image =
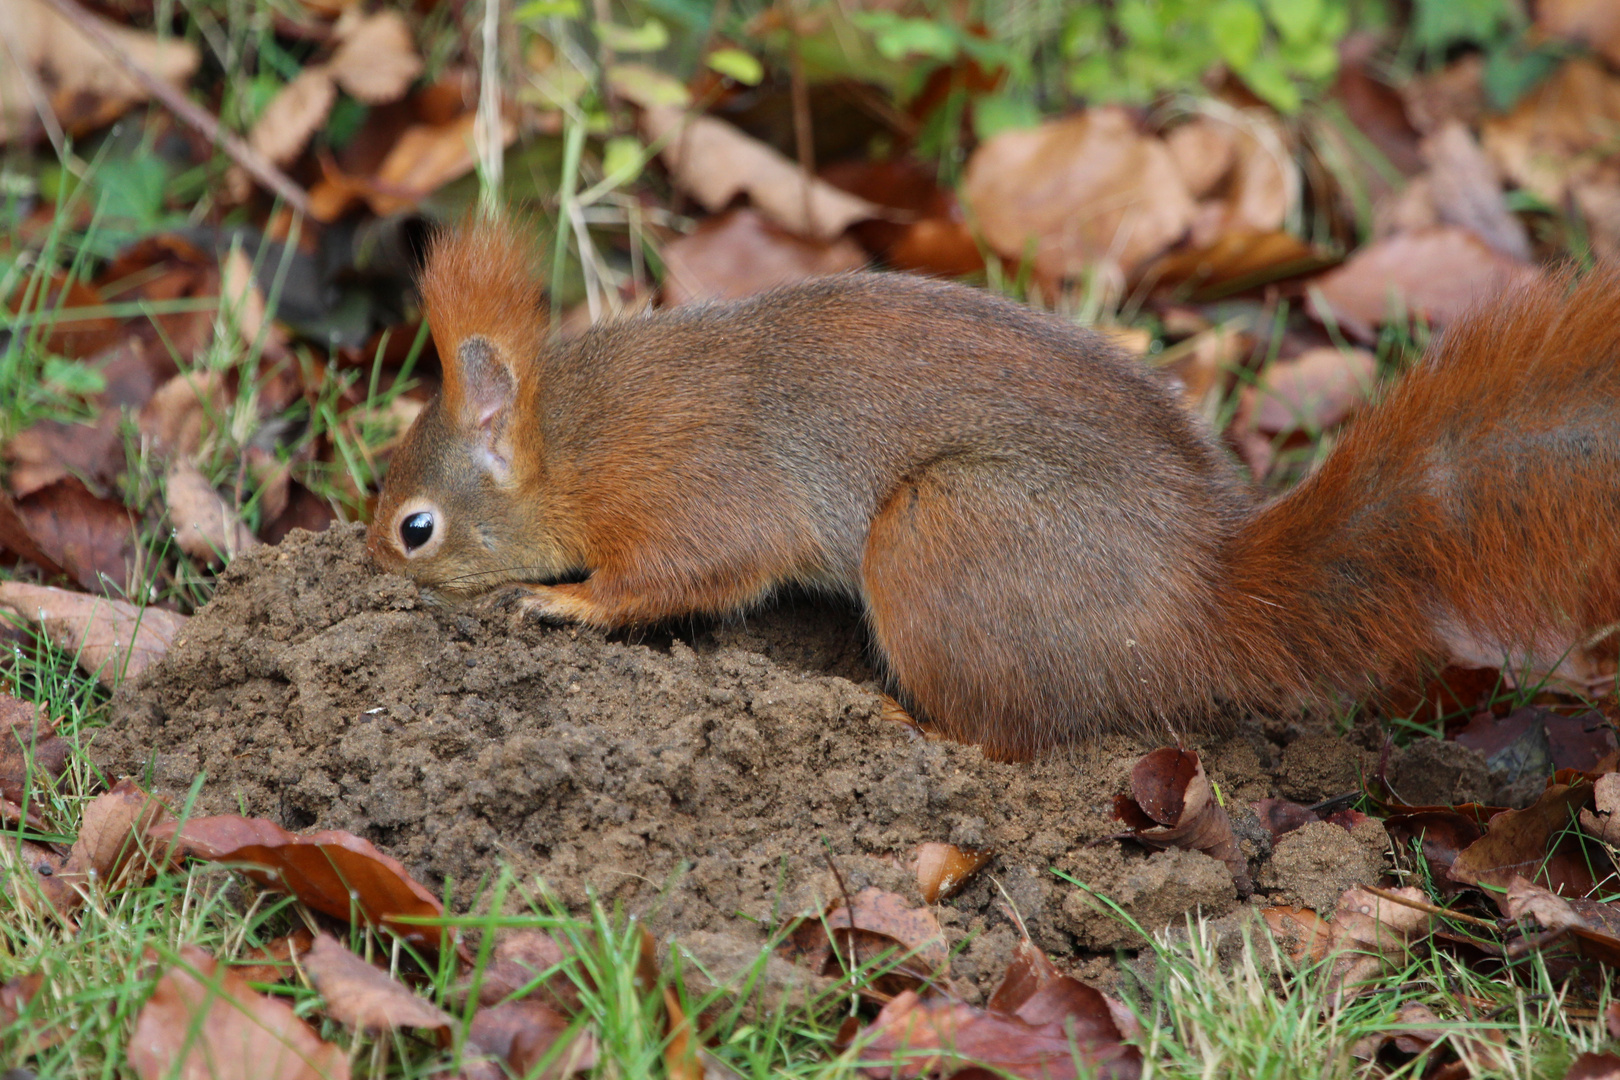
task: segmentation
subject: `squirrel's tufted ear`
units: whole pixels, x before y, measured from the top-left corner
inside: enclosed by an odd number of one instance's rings
[[[451,358],[445,359],[445,397],[457,420],[472,436],[487,467],[500,481],[510,477],[512,457],[511,422],[516,405],[518,386],[516,375],[499,351],[486,337],[472,336],[462,340]]]
[[[474,435],[474,441],[496,479],[507,480],[511,473],[513,426],[510,422],[519,392],[519,371],[530,371],[543,346],[546,322],[542,290],[529,247],[530,230],[525,225],[484,218],[466,222],[460,229],[440,231],[432,239],[419,283],[426,315],[444,368],[443,399],[448,415]]]

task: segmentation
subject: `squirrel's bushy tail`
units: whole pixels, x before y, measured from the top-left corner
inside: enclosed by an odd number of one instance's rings
[[[1412,674],[1419,660],[1444,657],[1447,639],[1459,634],[1501,647],[1504,656],[1549,658],[1620,623],[1620,271],[1609,267],[1580,276],[1559,275],[1519,289],[1453,325],[1375,408],[1353,425],[1317,472],[1291,492],[1259,509],[1226,547],[1225,637],[1236,653],[1229,670],[1305,696],[1327,690],[1356,694]],[[1260,696],[1262,682],[1229,688],[1240,699]]]

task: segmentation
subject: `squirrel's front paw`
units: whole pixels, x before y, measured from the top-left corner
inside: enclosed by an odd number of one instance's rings
[[[491,611],[506,613],[516,622],[535,620],[552,625],[561,625],[583,621],[585,613],[581,611],[581,600],[564,591],[567,587],[526,584],[518,584],[497,589],[483,599],[480,605]]]

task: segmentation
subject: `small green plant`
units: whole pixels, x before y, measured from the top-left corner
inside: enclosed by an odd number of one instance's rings
[[[1405,48],[1431,66],[1440,64],[1459,46],[1478,47],[1484,54],[1483,84],[1492,107],[1506,110],[1555,69],[1560,61],[1574,50],[1568,43],[1535,36],[1523,6],[1511,0],[1414,0]]]
[[[1144,102],[1166,92],[1194,88],[1209,69],[1223,62],[1252,92],[1285,114],[1298,111],[1307,94],[1323,87],[1338,69],[1337,43],[1349,27],[1350,9],[1346,0],[1219,0],[1212,4],[1194,0],[1121,0],[1111,5],[1077,5],[1062,31],[1062,51],[1068,62],[1067,89],[1089,100]]]

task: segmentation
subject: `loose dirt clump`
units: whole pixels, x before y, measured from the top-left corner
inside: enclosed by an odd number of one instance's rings
[[[754,933],[839,895],[829,857],[852,892],[871,884],[917,897],[906,859],[920,841],[994,848],[996,859],[941,915],[951,940],[982,934],[961,965],[995,967],[973,950],[1003,950],[1009,899],[1040,946],[1055,953],[1122,943],[1122,927],[1052,873],[1054,868],[1128,903],[1134,895],[1157,921],[1201,904],[1227,911],[1239,901],[1206,856],[1156,855],[1105,837],[1119,830],[1111,805],[1148,742],[1106,737],[1031,765],[991,762],[973,748],[928,739],[886,716],[856,613],[796,600],[746,619],[634,637],[524,623],[482,609],[432,606],[407,579],[376,574],[366,562],[360,529],[336,527],[242,555],[224,575],[214,601],[191,620],[164,660],[116,695],[112,721],[91,750],[108,774],[150,775],[160,793],[178,800],[202,772],[199,813],[249,813],[295,828],[346,828],[401,859],[425,883],[467,904],[502,859],[523,875],[540,875],[568,905],[584,905],[591,890],[680,935]],[[1201,743],[1212,780],[1254,798],[1274,788],[1279,749],[1254,727]],[[1341,752],[1352,763],[1361,752],[1340,741]]]

